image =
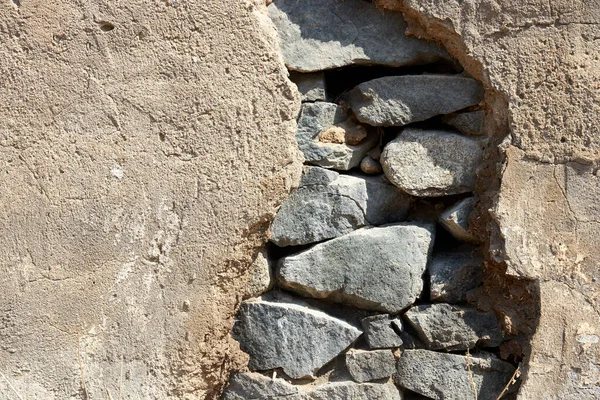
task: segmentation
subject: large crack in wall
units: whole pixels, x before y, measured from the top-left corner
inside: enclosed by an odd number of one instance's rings
[[[282,206],[271,228],[271,242],[253,265],[247,297],[262,296],[242,303],[233,333],[250,357],[249,369],[260,373],[233,374],[224,399],[285,398],[314,399],[326,396],[357,396],[361,398],[467,398],[492,399],[514,397],[525,369],[521,363],[529,355],[529,341],[537,326],[539,311],[538,287],[534,281],[506,275],[496,223],[491,211],[497,200],[505,140],[508,134],[506,100],[487,83],[480,64],[467,56],[456,33],[428,29],[426,37],[447,46],[449,53],[435,43],[404,37],[405,21],[399,12],[378,10],[370,3],[363,1],[300,2],[277,0],[268,9],[279,33],[284,60],[303,98],[296,137],[306,165],[300,186]],[[422,22],[413,10],[404,9],[413,34]]]

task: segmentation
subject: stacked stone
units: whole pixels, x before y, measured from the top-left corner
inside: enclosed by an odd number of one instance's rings
[[[274,260],[263,251],[252,266],[247,298],[240,308],[232,334],[249,357],[249,373],[233,374],[223,399],[401,399],[416,394],[433,399],[496,399],[513,376],[514,366],[481,349],[493,350],[505,340],[495,313],[476,309],[467,303],[467,294],[482,285],[483,261],[475,247],[479,240],[469,225],[477,201],[473,194],[484,145],[482,135],[484,113],[480,108],[484,90],[476,80],[460,74],[389,75],[360,83],[335,100],[329,97],[326,76],[334,76],[336,68],[358,65],[412,66],[452,59],[437,45],[405,36],[406,24],[400,13],[382,12],[364,0],[275,0],[268,9],[279,35],[283,57],[303,100],[296,137],[306,163],[299,187],[281,207],[271,227],[271,242],[285,255]],[[441,213],[430,210],[437,218],[419,218],[414,205],[424,199],[441,204],[458,199]],[[459,243],[458,248],[435,252],[436,226],[440,226]],[[382,130],[396,129],[396,136],[390,140],[383,138]],[[421,121],[435,121],[419,127]]]

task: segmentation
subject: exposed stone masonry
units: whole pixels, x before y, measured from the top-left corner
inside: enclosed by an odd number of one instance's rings
[[[405,36],[406,25],[400,13],[382,12],[364,0],[274,0],[268,11],[279,33],[282,55],[303,100],[296,137],[306,165],[299,187],[281,207],[271,227],[271,243],[253,264],[247,299],[240,308],[232,334],[250,357],[248,373],[234,373],[223,399],[397,399],[410,398],[495,400],[501,393],[515,391],[511,382],[515,369],[510,353],[500,351],[500,346],[511,339],[494,311],[475,307],[484,278],[482,241],[471,225],[477,205],[476,179],[487,142],[483,133],[485,92],[479,82],[464,74],[458,65],[448,72],[449,55],[438,45]],[[406,67],[388,70],[388,74],[347,87],[341,97],[328,92],[328,80],[335,79],[337,68],[352,68],[356,65]],[[446,63],[435,72],[438,61]]]

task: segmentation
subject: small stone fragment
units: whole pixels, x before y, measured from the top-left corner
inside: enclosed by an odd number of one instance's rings
[[[468,242],[479,242],[477,236],[472,233],[469,227],[469,215],[473,210],[477,200],[475,197],[470,197],[460,201],[442,213],[440,217],[439,221],[445,229],[453,235],[456,239]]]
[[[414,122],[423,121],[438,115],[448,114],[480,103],[483,99],[483,89],[480,83],[474,79],[458,75],[405,75],[384,77],[361,83],[346,94],[343,98],[351,107],[359,121],[375,126],[403,126]]]
[[[271,267],[264,250],[259,252],[250,267],[245,297],[248,298],[253,297],[257,297],[266,292],[272,287],[272,274]]]
[[[348,381],[332,382],[318,386],[314,389],[301,393],[287,397],[282,397],[281,400],[375,400],[402,400],[402,395],[393,383],[356,383]]]
[[[367,155],[361,162],[360,167],[363,172],[370,175],[378,174],[382,172],[382,167],[380,163],[371,157]]]
[[[483,280],[483,261],[480,256],[471,252],[462,252],[458,253],[440,253],[433,256],[431,261],[428,266],[430,278],[430,298],[432,302],[458,303],[467,301],[467,292],[481,285]]]
[[[323,298],[364,309],[394,313],[398,312],[411,305],[420,294],[423,287],[422,276],[425,269],[432,246],[434,233],[432,225],[420,225],[404,223],[384,226],[363,228],[338,238],[318,244],[307,250],[281,259],[278,266],[278,281],[282,287],[308,297]]]
[[[485,117],[485,113],[482,109],[477,111],[465,112],[448,115],[443,118],[443,122],[453,127],[463,134],[474,136],[479,136],[483,134],[483,130]]]
[[[368,156],[369,156],[375,160],[379,161],[382,151],[381,147],[379,146],[374,148],[368,152]]]
[[[223,394],[222,400],[260,400],[292,395],[298,393],[298,388],[288,383],[282,379],[273,379],[257,373],[235,373],[231,375],[228,385]]]
[[[446,51],[434,43],[406,36],[405,32],[407,25],[400,12],[388,11],[383,12],[374,5],[360,0],[346,0],[342,2],[335,0],[277,0],[268,6],[268,13],[274,24],[280,39],[280,45],[286,67],[291,70],[307,72],[323,70],[358,64],[395,66],[418,65],[436,62],[442,59],[452,60]]]
[[[261,300],[243,302],[238,313],[237,321],[232,332],[234,338],[240,342],[240,348],[250,355],[249,368],[254,371],[281,368],[289,376],[294,379],[313,377],[318,370],[348,347],[363,333],[346,322],[299,303],[283,303]]]
[[[441,131],[406,128],[400,135],[385,146],[381,158],[381,162],[385,174],[391,182],[406,192],[415,196],[436,197],[463,193],[473,191],[476,181],[476,171],[483,154],[482,146],[475,140],[456,134]]]
[[[369,351],[352,349],[346,355],[346,366],[353,379],[357,382],[365,382],[390,377],[396,370],[396,359],[391,350],[373,350]]]
[[[271,241],[279,246],[301,245],[338,237],[366,225],[378,225],[402,221],[406,218],[410,205],[410,197],[389,182],[384,176],[360,177],[349,175],[341,175],[336,172],[316,167],[305,167],[299,187],[280,208],[271,227]]]
[[[397,385],[435,400],[461,400],[477,398],[479,400],[495,400],[512,377],[515,369],[512,365],[486,353],[468,356],[441,353],[427,350],[406,350],[398,360],[397,369],[394,380]]]
[[[303,102],[326,101],[326,94],[325,77],[323,72],[309,73],[300,73],[292,71],[290,73],[290,80],[296,85],[301,96],[301,101]]]
[[[363,318],[361,321],[366,341],[370,349],[382,349],[400,347],[403,343],[398,333],[403,331],[403,327],[400,319],[396,318],[392,318],[386,314],[381,315],[376,315]]]
[[[405,312],[405,317],[418,333],[420,337],[430,350],[445,350],[450,351],[471,349],[478,345],[489,347],[498,346],[504,337],[494,312],[481,312],[474,308],[446,304],[417,305]]]
[[[377,133],[373,132],[369,134],[364,126],[357,122],[345,108],[333,103],[318,102],[316,103],[304,103],[302,106],[297,129],[296,140],[304,156],[307,163],[327,168],[342,170],[348,170],[358,166],[368,151],[377,145],[379,138]]]

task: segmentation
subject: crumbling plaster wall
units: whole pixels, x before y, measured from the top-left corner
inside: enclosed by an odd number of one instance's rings
[[[492,210],[499,225],[497,258],[506,262],[508,274],[539,280],[541,314],[538,328],[532,343],[532,354],[520,394],[522,399],[596,399],[600,397],[600,267],[600,207],[597,200],[600,195],[600,118],[600,2],[589,0],[404,0],[380,0],[382,6],[403,10],[424,29],[417,27],[415,32],[442,41],[454,56],[460,59],[468,71],[496,91],[498,97],[496,114],[505,112],[508,140],[504,142],[505,154],[497,204]]]
[[[227,378],[229,370],[244,363],[236,343],[229,338],[233,312],[243,288],[244,268],[264,237],[264,230],[276,207],[300,178],[301,158],[293,138],[299,102],[264,22],[264,3],[172,0],[146,2],[7,0],[0,2],[0,368],[0,397],[38,399],[163,399],[204,398]]]

